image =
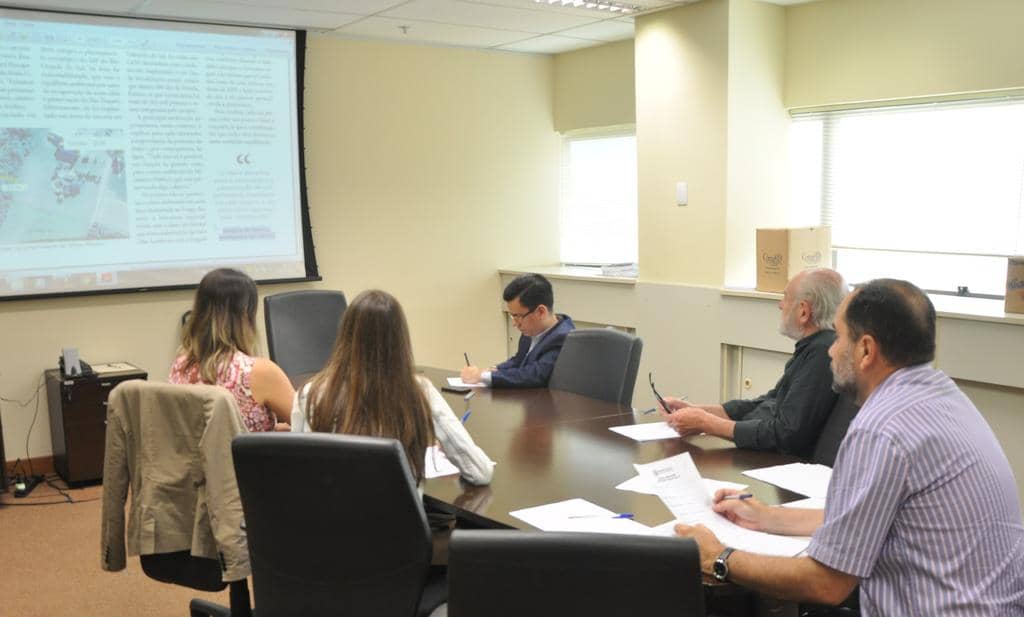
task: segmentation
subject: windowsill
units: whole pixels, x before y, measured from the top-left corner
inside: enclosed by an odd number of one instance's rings
[[[938,317],[956,319],[1024,326],[1024,314],[1006,313],[1004,309],[1004,300],[950,296],[933,294],[929,296],[934,304]],[[733,297],[742,297],[767,300],[778,302],[782,297],[782,293],[758,291],[754,289],[740,288],[721,288],[720,292],[722,296]]]
[[[534,266],[519,268],[499,268],[499,274],[511,274],[516,275],[530,273],[537,273],[549,278],[565,280],[573,280],[626,285],[635,285],[637,277],[601,275],[599,267],[566,266],[560,265],[550,265],[548,266]]]

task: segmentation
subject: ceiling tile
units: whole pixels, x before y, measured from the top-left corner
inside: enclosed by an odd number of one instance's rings
[[[272,7],[257,7],[202,0],[150,0],[137,14],[142,15],[206,21],[260,25],[274,25],[287,27],[317,29],[333,29],[362,18],[363,16]]]
[[[378,13],[405,3],[410,0],[227,0],[233,3],[256,6],[288,8],[315,11],[333,12],[362,15],[369,15]]]
[[[535,10],[528,8],[514,8],[483,4],[461,0],[414,0],[409,3],[383,13],[382,16],[471,26],[513,30],[539,34],[553,32],[598,21],[599,16],[579,16]]]
[[[92,12],[103,13],[126,13],[138,5],[139,0],[33,0],[18,2],[5,2],[3,8],[49,9],[83,12],[88,13]]]
[[[512,51],[551,54],[566,52],[592,46],[601,43],[596,41],[551,35],[544,35],[501,46],[497,49]]]
[[[631,22],[625,22],[612,19],[598,22],[591,24],[565,30],[558,32],[559,35],[603,41],[615,41],[634,38],[634,24]]]
[[[529,33],[409,20],[374,16],[337,29],[336,34],[381,38],[414,42],[434,43],[448,45],[476,47],[493,47],[502,45],[529,37]],[[408,31],[404,34],[399,26],[408,26]]]

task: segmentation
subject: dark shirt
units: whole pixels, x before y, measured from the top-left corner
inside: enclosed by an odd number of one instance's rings
[[[783,375],[774,388],[767,393],[754,399],[730,401],[722,404],[727,414],[735,423],[733,440],[737,447],[764,450],[773,450],[806,458],[810,457],[823,426],[839,396],[831,389],[832,375],[828,350],[837,335],[831,330],[822,330],[798,341],[795,346],[794,354],[786,364]]]
[[[521,335],[516,355],[498,365],[491,375],[491,386],[495,388],[528,388],[547,387],[551,375],[567,334],[576,327],[568,315],[558,314],[558,323],[545,333],[531,351],[530,347],[532,340],[529,336]]]

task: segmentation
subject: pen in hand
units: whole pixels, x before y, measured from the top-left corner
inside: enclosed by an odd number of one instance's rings
[[[467,366],[471,366],[470,360],[469,360],[467,352],[464,352],[464,357],[466,365]]]
[[[567,517],[570,519],[595,518],[624,519],[630,519],[634,518],[634,513],[620,513],[618,514],[613,514],[575,515]]]
[[[744,500],[752,498],[754,494],[746,493],[739,494],[733,494],[727,495],[722,498],[722,501],[727,500]]]

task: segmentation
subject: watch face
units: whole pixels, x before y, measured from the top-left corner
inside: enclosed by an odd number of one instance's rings
[[[728,568],[726,563],[720,557],[719,560],[716,560],[713,565],[713,573],[716,579],[723,581],[726,579],[728,572]]]

